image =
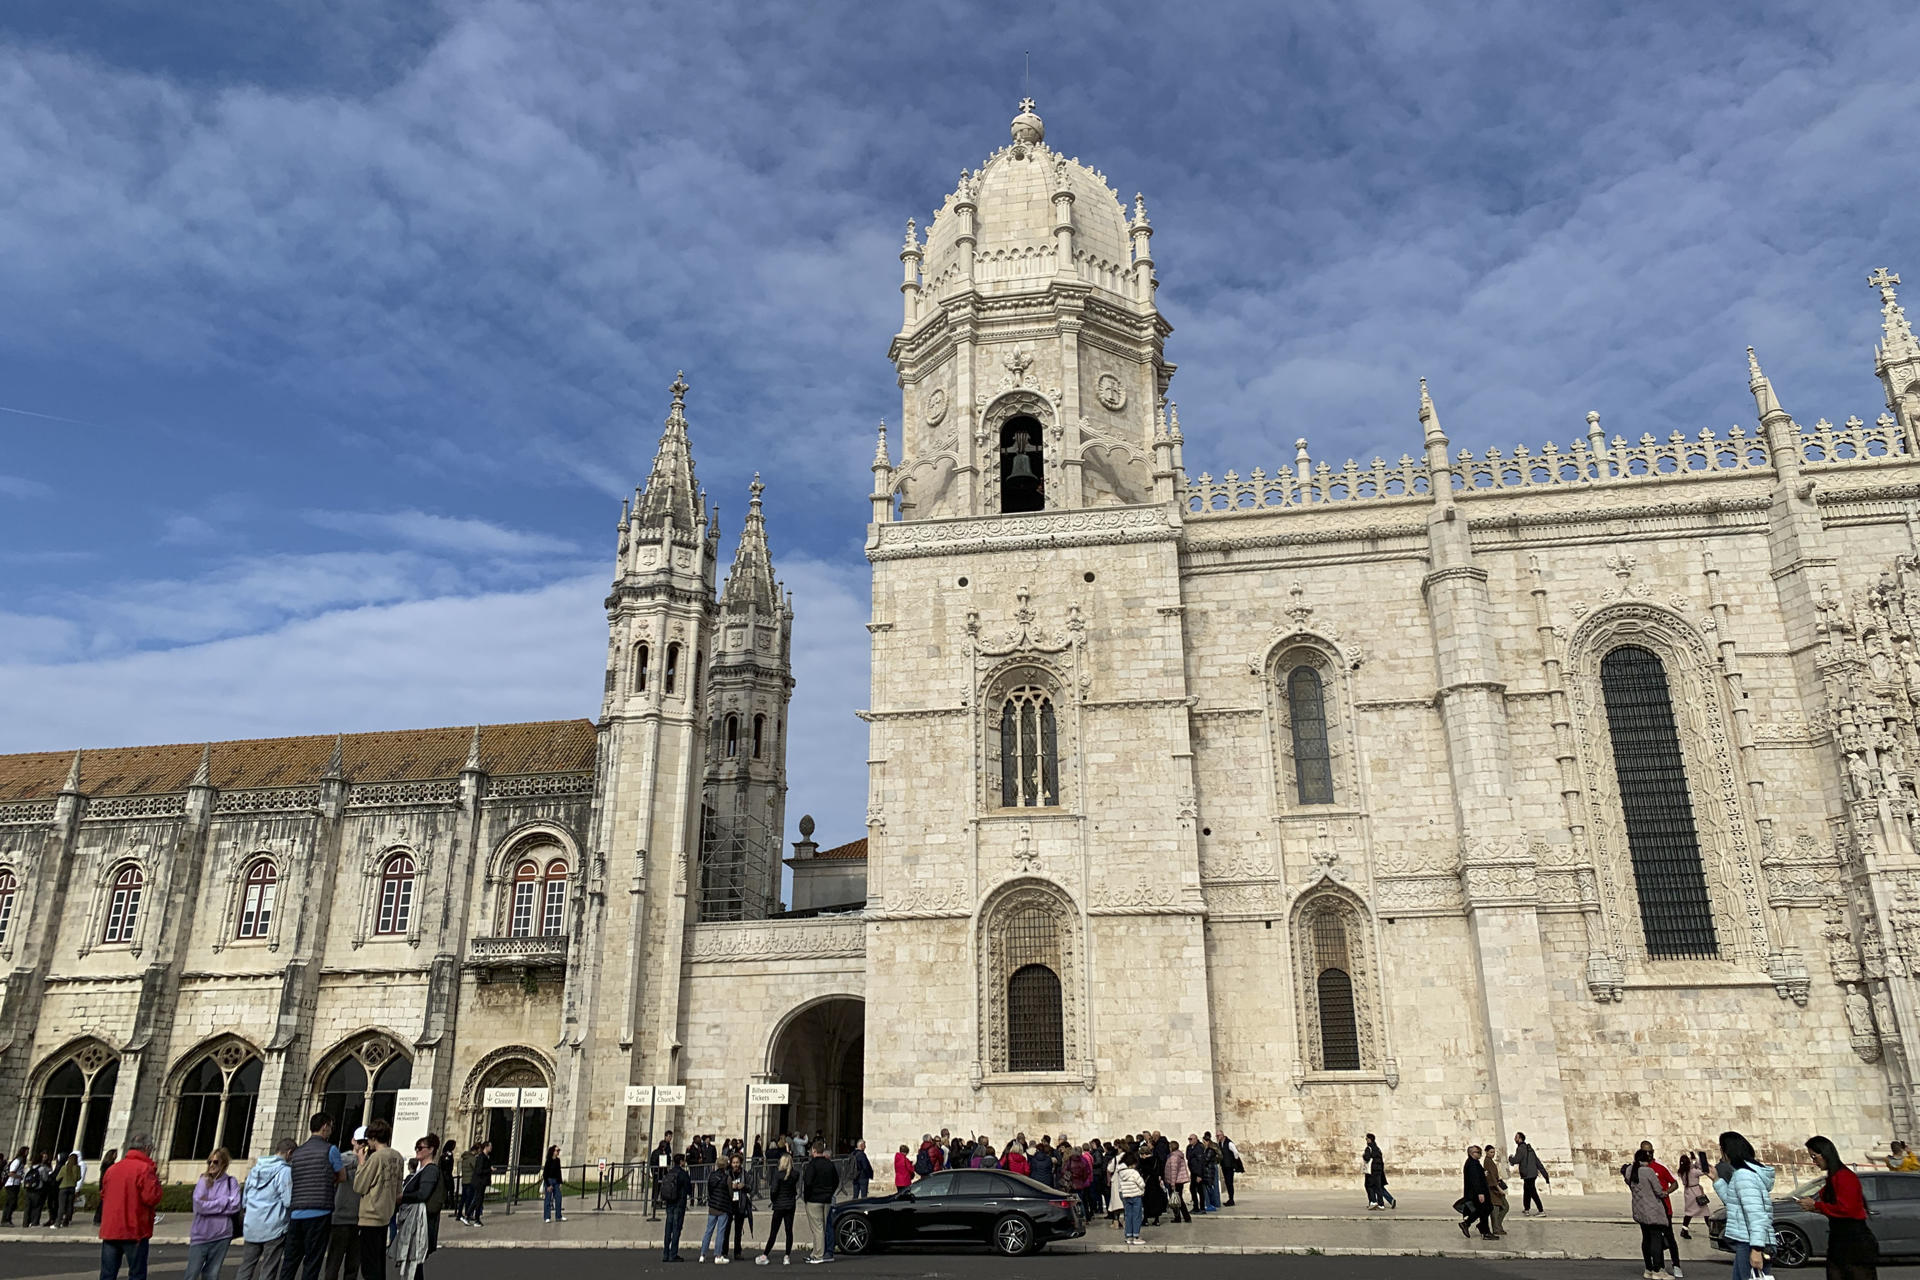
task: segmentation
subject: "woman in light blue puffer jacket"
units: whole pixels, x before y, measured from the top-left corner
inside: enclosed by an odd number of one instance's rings
[[[1714,1187],[1728,1211],[1723,1238],[1733,1253],[1732,1280],[1744,1280],[1764,1270],[1765,1252],[1773,1247],[1774,1239],[1771,1192],[1775,1176],[1774,1169],[1758,1162],[1752,1144],[1740,1133],[1729,1131],[1720,1135],[1719,1144],[1723,1159],[1717,1166]]]

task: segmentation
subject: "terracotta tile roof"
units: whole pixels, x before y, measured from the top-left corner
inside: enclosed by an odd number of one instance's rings
[[[837,859],[842,860],[864,860],[868,857],[867,840],[865,837],[831,849],[818,851],[813,857],[817,860]]]
[[[343,742],[343,773],[351,783],[456,778],[467,758],[473,726],[345,734]],[[590,720],[570,720],[481,726],[481,761],[488,773],[505,774],[589,771],[595,767],[596,727]],[[323,774],[335,742],[334,734],[212,743],[210,777],[214,787],[232,789],[315,784]],[[81,792],[90,796],[164,794],[184,791],[199,765],[203,743],[83,750]],[[74,752],[70,750],[0,755],[0,801],[53,797],[63,786]]]

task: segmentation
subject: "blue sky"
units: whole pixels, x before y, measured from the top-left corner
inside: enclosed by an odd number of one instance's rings
[[[799,599],[791,815],[814,811],[826,842],[862,834],[866,673],[864,526],[873,422],[899,416],[886,343],[899,320],[897,247],[905,217],[927,218],[959,173],[1004,141],[1027,49],[1049,141],[1148,196],[1190,470],[1274,468],[1301,434],[1328,461],[1416,448],[1416,377],[1427,376],[1456,446],[1567,443],[1596,408],[1611,433],[1750,425],[1743,347],[1756,345],[1788,408],[1804,421],[1876,415],[1874,266],[1919,274],[1919,23],[1912,5],[1275,4],[942,6],[201,0],[188,6],[17,0],[0,15],[0,611],[0,751],[596,715],[604,648],[603,600],[620,496],[645,477],[675,369],[687,370],[696,458],[732,544],[753,470],[764,471],[776,565]]]

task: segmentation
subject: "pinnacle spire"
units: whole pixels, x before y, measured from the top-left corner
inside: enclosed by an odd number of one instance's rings
[[[766,535],[762,506],[763,484],[757,472],[750,487],[748,511],[739,543],[722,592],[721,601],[723,608],[742,608],[753,606],[771,613],[779,601],[779,590],[774,577]]]
[[[700,511],[699,491],[695,477],[684,409],[685,397],[689,388],[681,372],[669,388],[672,399],[661,438],[644,492],[636,505],[636,513],[642,526],[660,526],[670,518],[678,529],[691,530],[697,522]]]
[[[877,471],[891,468],[887,437],[887,428],[883,418],[879,424],[877,445],[871,468]]]
[[[1771,414],[1784,412],[1767,377],[1762,370],[1753,347],[1747,346],[1747,358],[1750,375],[1750,389],[1755,399],[1757,415],[1763,423]]]
[[[1420,378],[1420,398],[1419,419],[1423,425],[1427,442],[1439,441],[1443,444],[1446,439],[1425,378]]]
[[[189,783],[189,787],[210,787],[210,764],[211,742],[205,744],[195,772]]]
[[[481,768],[481,727],[477,722],[472,731],[467,757],[462,772],[479,772]]]
[[[1868,279],[1869,285],[1879,291],[1883,310],[1883,355],[1920,354],[1920,341],[1917,341],[1902,307],[1898,302],[1894,287],[1901,283],[1901,277],[1883,267],[1876,270]]]
[[[322,777],[326,779],[343,779],[344,775],[343,755],[344,743],[344,734],[337,734]]]
[[[82,751],[76,750],[65,781],[61,789],[61,794],[82,794],[80,790],[81,785]]]

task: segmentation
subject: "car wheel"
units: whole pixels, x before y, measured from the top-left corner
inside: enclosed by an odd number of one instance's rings
[[[865,1215],[849,1215],[836,1224],[835,1236],[837,1251],[851,1255],[857,1255],[871,1251],[873,1243],[871,1223]]]
[[[996,1251],[1008,1257],[1024,1255],[1032,1249],[1036,1235],[1029,1220],[1018,1214],[1007,1214],[997,1221],[993,1230],[993,1243]]]
[[[1806,1264],[1811,1254],[1810,1240],[1799,1229],[1792,1226],[1782,1226],[1777,1229],[1775,1246],[1772,1252],[1776,1261],[1786,1267],[1796,1267]]]

